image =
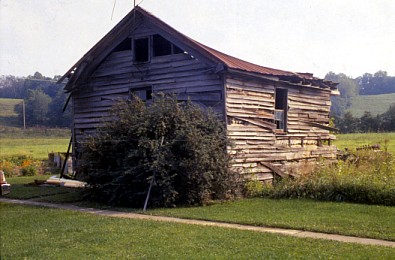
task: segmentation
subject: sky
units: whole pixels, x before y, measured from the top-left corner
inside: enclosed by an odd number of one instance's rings
[[[199,0],[136,0],[136,3],[182,33],[208,46],[241,59],[267,67],[297,72],[310,72],[319,77],[323,77],[330,71],[356,77],[381,70],[387,71],[389,75],[395,76],[395,0]],[[37,71],[46,76],[62,75],[133,8],[133,0],[0,0],[0,75],[29,76]]]

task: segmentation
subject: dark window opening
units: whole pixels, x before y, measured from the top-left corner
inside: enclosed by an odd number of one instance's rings
[[[287,108],[288,104],[287,99],[287,90],[285,89],[276,89],[275,94],[275,118],[276,128],[281,130],[286,131],[287,127],[286,120],[287,122]]]
[[[173,45],[173,53],[175,54],[184,53],[184,51],[177,46],[175,45]]]
[[[133,49],[132,48],[131,42],[131,38],[127,38],[121,42],[113,51],[116,52],[124,51],[129,50]]]
[[[153,93],[151,85],[150,87],[146,87],[137,89],[134,89],[130,91],[130,96],[134,95],[143,101],[149,101],[153,99]]]
[[[147,38],[142,38],[140,39],[135,39],[134,42],[134,61],[137,62],[148,62],[149,60],[149,39]]]
[[[161,36],[156,34],[156,35],[153,36],[153,56],[163,56],[172,54],[172,46],[171,42],[170,42]]]

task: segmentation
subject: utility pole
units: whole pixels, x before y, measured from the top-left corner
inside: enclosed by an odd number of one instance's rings
[[[26,120],[25,107],[25,103],[24,98],[22,102],[23,114],[23,128],[25,131],[26,127]]]

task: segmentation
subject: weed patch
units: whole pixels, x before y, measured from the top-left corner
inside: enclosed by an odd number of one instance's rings
[[[385,151],[368,151],[362,150],[346,154],[344,160],[329,164],[324,161],[317,164],[314,170],[310,173],[303,174],[295,179],[284,179],[279,181],[270,187],[266,187],[262,193],[264,196],[272,198],[308,198],[320,200],[337,201],[345,201],[349,202],[395,206],[395,162],[393,156],[389,153]]]

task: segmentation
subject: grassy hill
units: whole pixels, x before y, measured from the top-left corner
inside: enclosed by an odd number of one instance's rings
[[[388,110],[390,105],[395,103],[395,92],[390,94],[372,95],[362,95],[354,97],[351,99],[352,104],[350,108],[346,111],[350,111],[354,117],[360,117],[367,111],[371,112],[373,116],[383,113]]]
[[[16,99],[0,98],[0,126],[18,127],[22,127],[23,123],[19,116],[22,112],[22,99]]]

